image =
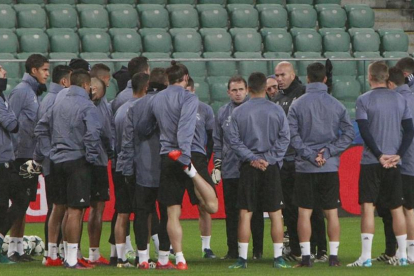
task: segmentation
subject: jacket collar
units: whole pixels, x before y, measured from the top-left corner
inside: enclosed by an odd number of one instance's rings
[[[297,77],[296,77],[291,84],[287,89],[281,90],[281,93],[285,95],[286,95],[298,88],[302,84]]]
[[[238,104],[233,101],[231,101],[231,103],[234,108],[239,106],[243,104],[244,103],[249,100],[249,96],[247,95],[243,101],[244,102],[242,102]]]
[[[58,94],[61,90],[65,88],[65,87],[62,86],[62,85],[55,83],[51,82],[53,83],[50,83],[49,88],[49,93]]]
[[[400,86],[395,89],[395,91],[401,94],[412,94],[412,92],[409,87],[409,85],[405,84],[401,86]]]
[[[328,87],[323,83],[318,82],[316,83],[310,83],[306,85],[306,93],[327,93],[328,91]]]
[[[74,85],[73,85],[69,87],[68,95],[77,95],[88,99],[88,100],[90,99],[89,95],[84,88]]]
[[[39,86],[39,83],[34,77],[27,73],[24,73],[24,75],[22,79],[22,81],[27,83],[32,89],[36,94],[36,92]]]

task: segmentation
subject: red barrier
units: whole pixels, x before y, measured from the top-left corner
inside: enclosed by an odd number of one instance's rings
[[[357,146],[349,149],[342,154],[339,172],[341,185],[340,187],[340,191],[343,209],[352,214],[360,214],[360,208],[358,204],[358,186],[359,168],[362,152],[362,146]],[[31,203],[27,212],[27,222],[43,222],[46,216],[47,210],[46,198],[44,181],[43,177],[39,177],[39,184],[37,197],[37,201]],[[198,218],[198,212],[197,207],[190,204],[187,194],[186,193],[182,207],[182,219],[194,219]],[[106,221],[111,221],[114,210],[114,193],[112,180],[110,180],[110,194],[111,200],[106,203],[103,219]],[[215,218],[225,218],[223,197],[222,182],[216,188],[219,201],[219,211],[211,217]],[[111,166],[109,163],[109,178],[112,179]],[[213,167],[212,160],[209,165],[210,171]]]

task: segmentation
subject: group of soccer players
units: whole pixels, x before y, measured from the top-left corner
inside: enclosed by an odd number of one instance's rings
[[[236,259],[229,268],[247,268],[249,238],[253,233],[253,259],[263,258],[263,212],[267,212],[271,222],[271,236],[273,244],[273,267],[290,268],[288,261],[299,262],[294,267],[311,267],[313,262],[328,262],[330,266],[339,266],[338,252],[340,237],[338,210],[340,205],[338,168],[340,154],[350,146],[356,135],[346,107],[329,94],[330,67],[319,63],[311,63],[307,69],[307,86],[300,83],[290,62],[280,62],[271,77],[259,72],[252,73],[247,81],[239,76],[230,77],[227,91],[230,101],[219,109],[215,118],[211,107],[198,100],[194,83],[186,66],[173,61],[168,69],[150,68],[147,57],[132,58],[128,66],[115,74],[120,91],[111,103],[104,96],[111,79],[110,69],[102,63],[91,66],[83,59],[72,60],[69,65],[58,65],[53,68],[49,93],[41,100],[49,74],[49,60],[35,53],[26,60],[24,77],[7,98],[0,92],[0,246],[9,230],[11,239],[7,256],[0,255],[0,263],[30,262],[32,257],[22,254],[25,214],[30,202],[36,199],[37,177],[41,172],[45,178],[48,209],[45,231],[47,250],[45,265],[87,270],[97,265],[114,265],[121,268],[132,266],[126,258],[127,248],[132,248],[129,236],[129,216],[134,213],[133,226],[137,251],[136,268],[150,269],[149,245],[152,238],[158,257],[155,268],[186,270],[188,266],[182,250],[181,205],[186,190],[192,204],[198,206],[203,258],[216,258],[210,247],[212,221],[210,215],[218,211],[218,200],[214,185],[223,182],[228,253],[222,259]],[[361,233],[362,253],[359,259],[348,266],[371,266],[371,249],[374,230],[374,209],[381,210],[387,239],[387,252],[377,259],[400,265],[414,264],[414,161],[413,128],[414,95],[414,59],[404,57],[392,69],[382,62],[374,62],[369,66],[368,77],[372,90],[360,96],[356,103],[356,119],[364,144],[359,185],[359,201],[362,213]],[[111,255],[108,261],[99,251],[105,202],[109,200],[109,178],[111,174],[115,191],[115,210],[111,226]],[[90,208],[88,223],[89,259],[83,258],[80,248],[83,218],[86,208]],[[4,90],[7,82],[5,69],[0,68],[0,91]],[[290,252],[284,252],[284,223],[289,236]],[[209,174],[208,163],[213,155],[214,169]],[[329,256],[325,234],[325,216],[329,241]],[[175,265],[169,260],[171,252],[175,257]],[[113,167],[108,175],[108,163]]]

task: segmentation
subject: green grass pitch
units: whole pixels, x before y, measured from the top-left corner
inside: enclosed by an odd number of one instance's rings
[[[273,251],[270,236],[269,221],[265,220],[264,258],[258,261],[248,260],[248,268],[241,270],[231,270],[227,268],[233,261],[223,261],[219,259],[207,260],[201,258],[201,241],[197,221],[191,220],[182,222],[184,233],[183,243],[185,256],[189,266],[189,271],[164,271],[150,270],[142,271],[134,268],[124,269],[113,267],[98,267],[91,270],[74,271],[58,267],[48,268],[41,265],[41,257],[36,257],[39,261],[35,262],[11,265],[0,265],[0,276],[7,275],[33,275],[37,276],[78,275],[164,275],[177,275],[181,274],[190,275],[266,275],[315,275],[319,276],[330,275],[373,275],[377,276],[384,275],[414,275],[414,266],[404,267],[394,267],[381,263],[373,262],[373,268],[349,268],[344,266],[348,263],[355,261],[360,253],[360,218],[341,218],[341,241],[339,255],[343,267],[331,268],[325,263],[314,264],[314,268],[306,268],[275,270],[272,266],[272,257]],[[226,254],[225,224],[224,220],[214,220],[213,225],[211,246],[218,258]],[[377,218],[373,247],[373,258],[384,251],[384,238],[382,222]],[[109,257],[110,247],[107,241],[110,233],[110,223],[104,223],[101,244],[101,251],[105,257]],[[26,229],[27,235],[37,235],[43,238],[43,224],[27,224]],[[82,243],[82,251],[85,257],[88,257],[88,248],[87,227],[84,227]],[[248,252],[251,258],[251,245]],[[153,248],[150,256],[154,257]]]

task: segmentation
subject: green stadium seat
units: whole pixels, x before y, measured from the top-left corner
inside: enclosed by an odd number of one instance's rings
[[[59,52],[74,53],[78,53],[79,51],[79,47],[80,43],[79,38],[77,33],[75,33],[73,29],[67,29],[59,28],[57,29],[49,29],[48,28],[47,33],[49,37],[50,45],[50,52]]]
[[[183,61],[179,63],[181,63],[185,65],[188,69],[191,77],[202,77],[204,78],[206,74],[206,63],[203,61]],[[180,52],[182,53],[173,53],[171,57],[179,59],[181,58],[190,59],[195,59],[195,58],[199,59],[201,58],[201,54],[197,53],[186,53]]]
[[[340,61],[332,60],[333,59],[337,58],[337,59],[341,58],[345,59],[346,58],[352,58],[352,56],[347,52],[325,52],[324,56],[327,58],[331,59],[331,61],[333,66],[333,74],[334,78],[337,76],[356,76],[357,74],[357,62],[352,60],[350,61]]]
[[[90,4],[101,5],[105,5],[107,1],[105,0],[78,0],[79,3],[84,4]]]
[[[170,15],[171,27],[174,28],[198,28],[199,26],[198,12],[191,6],[188,7],[178,9],[174,9],[170,11]]]
[[[115,52],[138,53],[142,52],[142,47],[141,36],[137,33],[135,29],[120,29],[114,28],[116,29],[110,29],[109,33],[112,39],[112,44],[114,53]]]
[[[272,29],[275,30],[269,33],[263,38],[264,40],[264,52],[286,52],[291,53],[292,51],[292,38],[291,34],[284,29]]]
[[[357,79],[361,86],[361,90],[363,94],[364,93],[372,89],[371,88],[371,87],[368,80],[366,76],[361,76],[363,75],[359,76],[358,75]]]
[[[284,1],[282,0],[257,0],[256,3],[257,5],[266,4],[275,4],[284,5]]]
[[[254,2],[256,1],[252,0],[227,0],[227,4],[244,4],[253,5],[255,4]]]
[[[138,3],[140,5],[154,4],[161,5],[165,5],[167,4],[167,0],[139,0]]]
[[[227,12],[222,6],[218,5],[198,5],[197,8],[199,11],[199,17],[201,28],[227,28],[228,22],[228,16]],[[199,6],[211,6],[208,8],[206,7],[202,8]]]
[[[31,4],[44,5],[45,1],[44,3],[44,0],[17,0],[17,2],[16,0],[17,4]]]
[[[229,54],[232,50],[232,40],[231,36],[228,32],[223,29],[219,29],[221,30],[221,32],[219,31],[215,33],[208,33],[203,35],[204,48],[204,52],[229,52]]]
[[[70,59],[79,58],[78,54],[74,53],[53,52],[52,52],[50,53],[49,54],[49,58],[52,59],[63,59],[68,60],[67,62],[51,62],[50,65],[49,71],[52,72],[55,67],[59,65],[68,65]]]
[[[49,28],[70,28],[75,29],[77,28],[77,24],[78,16],[76,11],[71,5],[65,4],[50,4],[46,6],[46,9],[48,13],[49,23]]]
[[[230,15],[231,26],[234,28],[257,28],[259,25],[259,18],[258,11],[251,6],[252,7],[241,9],[237,9],[231,12]]]
[[[319,28],[345,28],[347,19],[347,17],[346,13],[344,9],[342,9],[340,5],[335,5],[329,4],[331,5],[317,5],[316,8],[318,12],[318,16]]]
[[[47,36],[43,30],[41,29],[17,29],[16,32],[19,38],[20,48],[20,52],[35,52],[44,53],[48,52],[49,44],[49,40]]]
[[[98,63],[102,63],[108,66],[111,70],[111,72],[114,72],[114,66],[112,62],[102,62],[101,60],[105,59],[109,59],[109,58],[108,54],[104,53],[96,52],[84,52],[79,54],[80,58],[82,58],[86,60],[90,63],[91,67],[96,64]]]
[[[408,50],[409,40],[408,35],[403,32],[400,33],[396,32],[395,33],[389,32],[385,32],[381,37],[381,51],[383,52],[387,52],[391,51],[396,52],[407,52]]]
[[[20,70],[20,68],[19,63],[15,62],[5,62],[1,61],[1,66],[7,71],[7,75],[8,79],[13,78],[21,78],[23,74],[22,73]],[[7,59],[13,60],[15,57],[13,54],[9,53],[0,53],[0,60]]]
[[[294,55],[295,58],[308,58],[317,59],[322,58],[320,52],[298,52],[294,53]],[[310,64],[316,62],[314,61],[297,61],[298,75],[301,76],[306,76],[307,74],[307,66]]]
[[[216,101],[216,102],[211,103],[210,105],[212,108],[215,115],[217,115],[218,110],[224,105],[227,103],[223,102]]]
[[[350,33],[351,38],[355,35],[361,33],[375,33],[375,30],[371,28],[352,28],[348,29],[348,31],[349,35]]]
[[[358,66],[358,75],[366,76],[368,73],[368,67],[370,63],[374,60],[380,60],[381,58],[379,52],[355,52],[354,55],[355,58],[360,58],[369,59],[371,60],[363,61],[359,61],[357,62]]]
[[[81,39],[82,45],[82,52],[90,52],[105,53],[109,53],[110,51],[111,41],[109,35],[106,31],[102,29],[86,28],[82,28],[84,29],[79,29],[79,34]]]
[[[341,5],[341,0],[314,0],[314,4],[316,5],[321,4],[334,4]]]
[[[372,28],[374,27],[375,19],[375,15],[373,10],[368,5],[358,4],[359,5],[355,4],[351,5],[345,5],[345,9],[347,13],[348,18],[348,22],[349,28]]]
[[[342,101],[342,103],[346,108],[350,117],[351,120],[355,120],[356,116],[356,114],[355,101],[348,102],[346,101]]]
[[[8,5],[13,4],[16,2],[13,0],[0,0],[0,4],[7,4]]]
[[[238,73],[243,76],[250,76],[251,73],[256,72],[261,72],[267,75],[268,67],[267,61],[262,61],[258,60],[256,61],[239,61],[238,64]],[[238,58],[250,58],[261,59],[262,57],[261,53],[254,52],[256,53],[235,53],[235,57]]]
[[[349,52],[350,48],[350,37],[348,33],[342,30],[340,30],[328,31],[331,29],[323,29],[323,37],[322,35],[323,43],[323,51],[326,52]]]
[[[11,92],[14,88],[16,86],[21,82],[21,77],[23,76],[18,77],[20,78],[8,78],[7,85],[7,87],[5,91],[4,90],[4,95],[9,96]]]
[[[227,88],[229,78],[227,77],[221,77],[213,78],[209,77],[208,80],[209,85],[210,89],[211,101],[214,102],[226,102],[230,99],[229,98],[227,93],[228,87]]]
[[[380,49],[380,39],[378,33],[364,32],[359,32],[352,36],[352,41],[353,51],[356,52],[378,52]]]
[[[220,77],[224,76],[229,77],[235,75],[237,69],[236,64],[236,62],[232,61],[221,61],[217,60],[219,61],[207,61],[206,63],[207,71],[207,75],[211,77]],[[204,52],[203,56],[204,58],[231,59],[232,57],[230,53],[210,53]]]
[[[171,32],[171,28],[170,32],[172,35],[173,47],[175,52],[184,52],[197,53],[201,54],[202,48],[202,42],[201,35],[197,32],[196,32],[192,29],[183,29],[183,31],[177,32]]]
[[[381,37],[385,35],[385,34],[389,34],[404,33],[404,30],[402,29],[397,29],[381,28],[383,29],[378,29],[377,31],[380,36]]]
[[[4,4],[0,5],[0,15],[1,13],[0,20],[0,28],[9,29],[14,29],[16,25],[16,13],[14,9],[9,5],[2,5]]]
[[[168,12],[163,6],[159,5],[137,5],[137,8],[140,16],[141,24],[141,28],[159,28],[168,29],[169,27],[169,16]],[[144,6],[150,6],[153,8],[145,7],[141,7]]]
[[[50,4],[64,4],[75,5],[77,2],[77,0],[48,0],[47,3]]]
[[[151,53],[147,52],[149,53],[143,53],[142,56],[144,56],[150,59],[169,59],[171,58],[169,53]],[[171,65],[172,64],[168,61],[149,61],[150,67],[152,69],[157,67],[166,68],[170,67]]]
[[[273,74],[276,66],[279,62],[292,58],[291,53],[283,52],[266,52],[263,54],[264,58],[269,58],[276,59],[278,60],[270,61],[268,63],[268,69],[267,71],[271,74]],[[296,62],[294,61],[290,61],[294,68],[296,68]]]
[[[39,5],[27,5],[21,4],[14,7],[19,6],[19,8],[16,8],[17,14],[17,26],[20,28],[34,28],[45,29],[46,27],[46,20],[47,22],[46,14],[45,10]],[[23,6],[27,6],[28,7],[23,7]]]
[[[286,0],[286,4],[300,4],[313,5],[313,0]]]
[[[185,4],[194,5],[196,2],[196,0],[168,0],[168,4],[173,4],[171,5],[178,4]]]
[[[194,6],[189,4],[174,4],[172,5],[166,5],[166,9],[170,12],[175,10],[192,9],[194,8]]]
[[[137,10],[132,7],[131,5],[123,4],[111,4],[106,6],[109,14],[110,24],[112,28],[136,28],[139,24],[138,15]]]
[[[115,52],[111,53],[111,58],[114,59],[126,59],[130,60],[140,55],[140,53],[132,53],[118,52]],[[119,61],[120,62],[114,62],[114,68],[115,72],[121,69],[122,65],[123,66],[127,67],[128,61],[123,62]]]
[[[109,20],[108,13],[102,6],[96,5],[89,5],[94,7],[85,7],[79,8],[80,5],[78,5],[80,27],[83,28],[102,28],[104,29],[109,27]],[[84,4],[83,6],[90,6],[85,4]]]
[[[17,37],[13,31],[8,29],[0,29],[0,53],[15,53],[18,51],[18,47],[19,45]]]
[[[199,100],[205,103],[209,104],[210,102],[210,97],[209,84],[204,81],[200,81],[196,79],[193,78],[194,80],[195,94],[198,96]]]
[[[241,9],[248,9],[252,8],[252,5],[248,4],[227,4],[226,7],[227,11],[230,13],[236,10]]]
[[[385,52],[381,55],[385,58],[394,58],[398,59],[406,57],[409,57],[409,54],[407,52],[403,52],[393,51],[395,52],[389,51],[391,52]],[[389,67],[394,67],[398,60],[388,60],[386,62]]]
[[[198,4],[214,4],[225,5],[225,0],[198,0]]]
[[[261,11],[260,9],[260,26],[263,28],[287,28],[288,24],[288,17],[286,9],[285,9],[280,5],[260,5],[262,9]]]
[[[106,88],[106,93],[105,95],[108,101],[112,101],[115,98],[118,91],[119,90],[118,87],[117,83],[115,79],[111,78],[110,82],[109,87]]]
[[[306,5],[286,5],[287,8],[289,16],[290,27],[293,28],[314,28],[316,27],[317,19],[317,15],[316,10],[312,7],[314,6]]]
[[[296,52],[321,52],[322,50],[322,38],[320,34],[315,30],[309,29],[304,29],[302,30],[298,30],[296,34],[295,34],[293,38],[294,46]]]
[[[161,31],[157,32],[150,33],[143,35],[143,47],[145,52],[166,53],[170,54],[172,50],[172,40],[170,34],[165,31]]]
[[[358,97],[361,93],[361,88],[360,84],[356,78],[352,76],[343,76],[339,77],[334,77],[333,81],[332,90],[332,95],[336,98],[341,101],[355,102]]]
[[[231,29],[230,32],[231,33],[233,37],[234,51],[237,52],[261,52],[262,50],[262,38],[260,34],[254,29]]]
[[[134,5],[136,4],[136,0],[108,0],[108,4],[125,4]]]

